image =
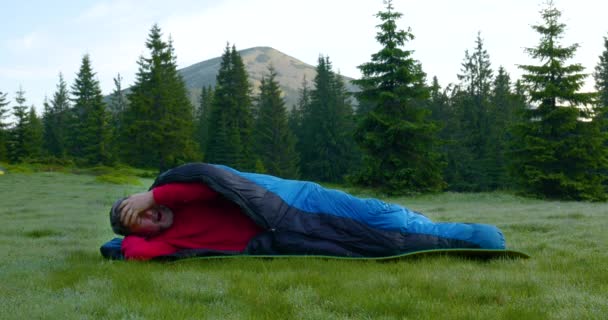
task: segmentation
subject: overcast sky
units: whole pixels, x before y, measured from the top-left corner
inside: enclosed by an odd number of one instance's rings
[[[109,94],[113,88],[113,79],[119,72],[124,80],[123,86],[130,86],[134,81],[139,56],[148,54],[144,44],[151,26],[157,22],[166,38],[173,38],[179,69],[221,55],[227,42],[235,44],[238,50],[259,46],[269,46],[315,66],[319,54],[328,55],[336,70],[349,77],[361,77],[357,66],[370,60],[370,56],[380,48],[375,39],[379,21],[374,15],[385,8],[382,0],[121,0],[80,0],[30,1],[0,0],[2,15],[0,31],[0,91],[7,93],[12,103],[19,86],[23,87],[29,105],[34,104],[40,112],[45,95],[51,98],[56,89],[60,71],[71,86],[84,54],[88,53],[104,94]],[[539,12],[543,7],[543,0],[394,0],[395,10],[404,14],[398,22],[399,29],[410,28],[416,38],[405,47],[414,51],[429,79],[437,75],[442,86],[456,81],[466,49],[473,49],[476,36],[480,30],[494,70],[503,65],[514,79],[521,75],[516,65],[531,63],[523,48],[537,45],[539,36],[530,26],[542,22]],[[608,36],[608,23],[605,16],[608,11],[608,1],[592,0],[555,0],[556,7],[562,11],[562,22],[568,24],[563,44],[580,43],[580,48],[572,62],[582,63],[591,74],[603,50],[603,37]],[[593,89],[593,79],[588,77],[586,89]]]

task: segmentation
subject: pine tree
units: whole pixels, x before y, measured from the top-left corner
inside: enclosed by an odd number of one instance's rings
[[[7,93],[2,93],[0,90],[0,161],[6,161],[8,158],[7,152],[8,136],[8,128],[9,124],[4,121],[8,116],[9,111],[6,107],[11,103],[7,99]]]
[[[129,104],[123,118],[124,126],[121,131],[120,143],[124,152],[121,156],[124,161],[132,165],[142,167],[155,167],[162,171],[180,164],[197,158],[196,147],[193,138],[193,107],[188,98],[187,91],[183,80],[177,71],[176,57],[171,40],[167,42],[163,41],[161,31],[158,25],[154,25],[150,31],[146,46],[150,51],[150,58],[140,57],[138,61],[139,67],[135,82],[128,97]]]
[[[211,110],[208,142],[205,157],[207,162],[223,164],[247,171],[255,169],[255,157],[252,150],[253,145],[252,134],[253,121],[252,112],[251,89],[242,59],[233,45],[232,50],[228,44],[223,54],[221,64],[218,72],[213,102]]]
[[[271,65],[268,70],[268,74],[262,77],[257,109],[258,113],[254,134],[256,149],[256,153],[259,157],[266,173],[281,177],[294,179],[299,177],[299,158],[295,149],[295,138],[288,125],[287,114],[284,101],[281,95],[281,90],[276,79],[277,73]]]
[[[85,164],[91,165],[96,164],[107,164],[111,163],[111,156],[109,148],[111,140],[109,127],[108,124],[109,120],[99,82],[94,78],[95,74],[92,69],[89,55],[84,55],[81,66],[72,87],[74,119],[77,121],[72,124],[73,131],[71,140],[71,154],[75,157],[83,160]]]
[[[69,101],[69,95],[66,84],[61,73],[60,74],[56,92],[55,92],[51,101],[44,104],[43,124],[44,130],[44,148],[49,155],[58,158],[65,158],[68,153],[68,145],[69,129],[68,127],[71,114],[71,107]]]
[[[17,104],[13,106],[13,115],[16,120],[14,127],[10,131],[8,146],[8,158],[13,163],[17,163],[22,161],[29,156],[27,152],[27,139],[26,135],[29,119],[26,104],[25,91],[20,87],[16,94],[15,100]]]
[[[531,195],[563,199],[590,200],[601,200],[606,198],[604,184],[606,177],[600,172],[605,172],[607,160],[604,146],[605,138],[599,132],[599,128],[594,121],[583,121],[579,119],[592,117],[584,108],[593,103],[593,94],[579,92],[583,85],[585,76],[583,66],[579,64],[566,65],[566,61],[574,56],[578,45],[562,46],[560,42],[565,29],[565,24],[558,22],[561,13],[550,0],[541,13],[544,23],[532,27],[542,36],[538,46],[526,49],[532,58],[539,60],[540,65],[522,65],[523,79],[529,90],[530,99],[535,107],[526,110],[524,120],[517,126],[518,142],[519,147],[514,153],[515,158],[513,174],[518,178],[518,182],[523,191]]]
[[[391,193],[400,193],[434,191],[440,190],[445,186],[441,174],[442,166],[436,151],[437,135],[437,127],[427,119],[429,111],[423,107],[429,94],[425,81],[425,75],[419,62],[413,59],[411,50],[404,50],[400,48],[415,37],[410,30],[398,30],[396,21],[403,15],[393,10],[392,1],[388,0],[386,4],[386,11],[377,13],[377,17],[383,22],[379,26],[380,30],[375,38],[383,46],[380,51],[372,55],[371,61],[360,66],[363,78],[354,82],[362,88],[358,98],[373,104],[374,108],[359,125],[355,137],[364,154],[364,169],[355,180],[368,186],[379,187]]]

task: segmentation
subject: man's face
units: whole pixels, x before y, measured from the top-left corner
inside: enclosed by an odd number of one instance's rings
[[[132,234],[140,236],[153,236],[170,227],[173,222],[173,213],[169,208],[162,206],[156,206],[141,213],[133,224],[129,228]]]

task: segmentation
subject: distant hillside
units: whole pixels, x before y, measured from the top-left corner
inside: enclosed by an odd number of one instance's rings
[[[313,80],[316,75],[315,67],[283,53],[270,47],[255,47],[239,51],[254,89],[254,93],[256,93],[263,75],[267,73],[268,67],[271,63],[277,72],[277,80],[280,84],[286,102],[286,106],[289,110],[297,102],[298,96],[298,91],[301,87],[304,75],[311,86]],[[217,73],[221,63],[221,58],[219,57],[197,63],[179,70],[191,95],[191,99],[197,107],[202,86],[215,86]],[[356,87],[350,83],[353,78],[343,77],[348,90],[351,91],[356,91]]]

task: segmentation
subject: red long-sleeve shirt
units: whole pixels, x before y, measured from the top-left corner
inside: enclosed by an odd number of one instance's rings
[[[146,238],[133,235],[126,236],[122,243],[122,249],[124,256],[128,259],[135,259],[146,260],[157,256],[171,254],[183,249],[206,249],[236,251],[243,251],[251,239],[263,230],[244,214],[237,205],[221,196],[206,185],[198,183],[171,183],[152,189],[153,195],[156,204],[166,206],[173,211],[174,217],[172,226],[155,236]]]

